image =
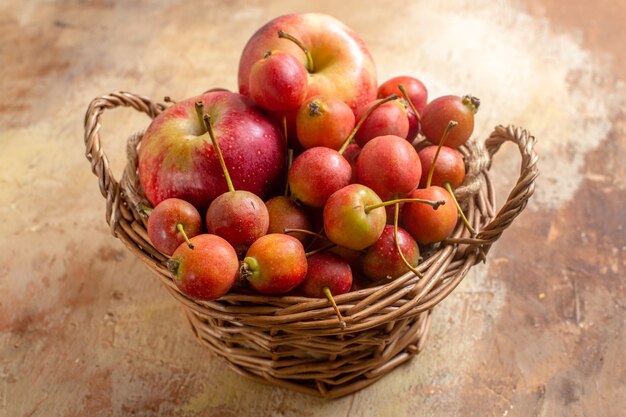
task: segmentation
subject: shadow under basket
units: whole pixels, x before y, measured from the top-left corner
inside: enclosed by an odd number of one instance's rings
[[[417,268],[421,276],[410,273],[387,283],[337,296],[336,302],[345,319],[346,328],[341,327],[333,309],[327,300],[291,296],[279,297],[231,293],[215,301],[201,302],[188,298],[177,289],[164,262],[168,258],[152,247],[146,231],[146,218],[137,209],[137,203],[143,199],[136,168],[136,150],[142,134],[133,135],[128,142],[128,163],[120,183],[113,177],[100,138],[101,116],[106,109],[129,107],[155,118],[166,106],[127,92],[116,92],[94,99],[89,105],[85,119],[85,136],[86,154],[106,202],[106,220],[115,236],[152,270],[183,308],[194,333],[201,343],[239,374],[264,382],[327,398],[337,398],[357,391],[371,384],[421,351],[427,341],[432,309],[458,285],[472,266],[484,260],[490,247],[525,207],[534,190],[538,157],[534,150],[535,138],[522,128],[497,126],[486,142],[474,141],[460,149],[468,167],[466,183],[454,191],[477,234],[471,237],[460,221],[450,238],[425,252],[423,261]],[[506,140],[517,144],[522,159],[519,178],[501,209],[496,214],[495,195],[489,174],[492,157]]]

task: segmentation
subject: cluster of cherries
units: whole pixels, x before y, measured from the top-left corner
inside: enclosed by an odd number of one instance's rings
[[[181,291],[196,300],[219,299],[235,286],[249,286],[260,293],[270,295],[293,294],[310,297],[327,297],[343,323],[332,297],[353,289],[353,275],[362,274],[373,282],[383,282],[415,270],[420,258],[420,247],[442,241],[452,233],[460,216],[469,230],[474,233],[454,197],[454,189],[463,183],[465,175],[464,160],[456,149],[468,140],[472,132],[479,100],[471,96],[442,96],[427,104],[427,89],[420,80],[407,76],[395,77],[380,85],[377,99],[354,112],[345,102],[331,96],[307,96],[307,69],[290,54],[271,50],[253,66],[250,75],[250,96],[258,106],[275,115],[282,115],[285,138],[292,136],[285,193],[265,201],[249,191],[235,190],[219,146],[212,131],[209,115],[204,113],[201,100],[196,103],[198,121],[210,136],[229,190],[212,201],[206,213],[204,234],[201,216],[193,205],[177,198],[164,199],[151,212],[148,223],[148,234],[155,248],[170,257],[168,264]],[[287,114],[295,114],[292,131],[287,133]],[[419,132],[432,145],[416,144]],[[280,31],[279,36],[302,44],[288,34]]]

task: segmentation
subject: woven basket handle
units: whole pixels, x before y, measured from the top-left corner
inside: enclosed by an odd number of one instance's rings
[[[120,107],[131,107],[138,111],[145,113],[152,118],[156,117],[164,108],[163,104],[155,103],[145,97],[127,92],[119,91],[92,100],[86,112],[84,124],[85,128],[84,139],[86,150],[85,156],[91,163],[92,171],[98,178],[101,193],[106,200],[106,220],[111,228],[113,233],[119,217],[119,210],[120,186],[110,169],[108,159],[101,144],[100,133],[101,124],[100,119],[105,110]]]
[[[521,128],[510,125],[506,127],[498,125],[484,144],[492,160],[503,143],[509,141],[517,144],[522,158],[521,164],[520,175],[516,184],[510,193],[506,201],[493,220],[480,231],[474,239],[469,239],[472,244],[482,246],[485,250],[500,237],[502,233],[524,209],[535,188],[535,180],[538,174],[537,164],[538,156],[534,148],[536,140],[529,132]]]

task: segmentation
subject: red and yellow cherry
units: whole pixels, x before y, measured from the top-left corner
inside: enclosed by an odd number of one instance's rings
[[[189,239],[201,233],[202,225],[202,219],[196,208],[191,204],[183,200],[175,198],[171,198],[162,201],[151,211],[148,219],[147,228],[148,235],[152,244],[157,250],[166,255],[171,256],[181,243],[185,242],[190,245]]]
[[[250,96],[255,103],[266,110],[283,113],[292,110],[298,109],[304,101],[307,95],[307,86],[308,74],[301,62],[289,53],[278,50],[273,50],[268,52],[251,67],[249,79]]]
[[[446,146],[442,146],[437,157],[430,184],[442,187],[447,181],[454,188],[461,186],[465,178],[465,165],[462,156],[457,150]],[[432,145],[421,149],[418,153],[421,162],[422,170],[422,175],[419,186],[426,187],[427,178],[437,151],[438,146]]]
[[[256,195],[250,192],[241,190],[235,190],[230,177],[229,172],[212,129],[210,116],[205,114],[203,118],[206,128],[211,138],[221,166],[229,191],[216,198],[210,205],[206,214],[206,225],[209,232],[222,237],[230,243],[238,253],[242,253],[257,239],[266,234],[269,226],[269,214],[263,201]],[[199,106],[198,111],[201,111],[201,106]]]
[[[321,146],[330,148],[335,150],[339,150],[350,133],[354,129],[355,123],[355,117],[353,112],[349,106],[337,98],[330,96],[315,96],[306,100],[299,109],[296,116],[296,126],[297,136],[300,143],[305,149]]]
[[[410,203],[405,204],[402,211],[402,225],[418,243],[424,245],[442,241],[450,235],[456,226],[458,213],[453,200],[449,193],[443,188],[435,186],[431,186],[427,188],[419,188],[410,193],[407,198],[416,198],[435,201],[442,201],[446,202],[435,210],[426,204]]]
[[[378,240],[386,223],[386,216],[384,207],[368,208],[370,206],[381,204],[382,200],[372,189],[360,184],[352,184],[342,188],[331,195],[324,207],[323,217],[325,234],[335,244],[356,250],[361,250],[369,246]]]
[[[456,148],[464,144],[470,137],[473,131],[474,125],[474,116],[478,109],[481,101],[478,98],[468,95],[461,97],[453,95],[448,95],[437,98],[428,104],[421,115],[421,126],[422,132],[428,141],[434,144],[437,144],[447,128],[448,124],[451,120],[455,121],[459,124],[449,134],[446,140],[445,145],[452,148]]]
[[[276,196],[265,203],[269,214],[269,222],[268,233],[285,233],[285,229],[292,229],[311,230],[312,228],[309,218],[306,212],[303,208],[298,206],[286,196]],[[310,241],[311,235],[301,232],[294,232],[289,234],[298,239],[304,244]]]
[[[387,200],[396,195],[403,196],[417,188],[422,174],[422,169],[420,159],[413,146],[402,137],[392,135],[378,136],[365,144],[360,153],[356,163],[356,176],[358,182],[370,188],[383,200]]]
[[[298,288],[300,294],[306,297],[315,298],[321,298],[326,297],[330,302],[338,317],[340,324],[345,328],[345,322],[338,307],[337,306],[333,296],[335,296],[349,292],[352,286],[353,280],[351,268],[347,262],[339,256],[333,253],[327,252],[320,252],[308,257],[308,268],[306,276],[302,283]]]
[[[394,235],[394,225],[387,225],[379,239],[371,246],[367,250],[362,259],[362,268],[365,275],[370,279],[374,281],[381,281],[387,279],[395,279],[410,271],[410,269],[403,260],[398,251]],[[418,245],[408,232],[401,228],[398,228],[398,244],[407,262],[411,265],[418,265],[420,254]]]
[[[404,95],[398,86],[402,85],[403,86],[411,102],[419,114],[421,115],[427,103],[428,95],[427,89],[421,81],[411,76],[396,76],[386,81],[378,87],[378,98],[382,98],[396,93],[400,98]]]
[[[382,100],[375,100],[360,108],[357,112],[357,121],[366,118],[356,133],[354,138],[357,144],[362,147],[369,141],[378,136],[391,135],[395,135],[406,139],[409,129],[409,124],[406,107],[395,99],[381,104],[373,111],[369,114],[367,114],[370,109]]]
[[[241,266],[241,274],[257,292],[268,295],[277,295],[286,293],[292,290],[302,283],[307,273],[307,260],[302,243],[294,237],[284,234],[268,234],[256,240],[248,250]]]
[[[336,191],[349,184],[352,176],[352,171],[349,163],[338,151],[324,147],[315,147],[305,151],[294,160],[288,174],[288,183],[292,197],[298,201],[310,207],[319,208],[323,207],[329,197]]]
[[[194,248],[192,250],[185,242],[177,248],[168,262],[168,267],[174,276],[173,282],[181,292],[194,299],[207,301],[219,298],[226,294],[234,285],[239,269],[239,262],[234,248],[225,240],[219,236],[208,234],[202,234],[189,239]]]

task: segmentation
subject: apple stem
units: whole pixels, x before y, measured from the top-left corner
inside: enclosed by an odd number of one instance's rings
[[[317,237],[318,238],[322,239],[327,240],[327,238],[320,234],[309,230],[304,229],[292,228],[285,228],[284,230],[283,228],[283,233],[287,234],[292,233],[302,233]]]
[[[451,129],[458,126],[458,122],[454,121],[455,120],[450,120],[443,133],[439,143],[434,157],[431,166],[429,170],[426,184],[426,188],[430,187],[432,181],[432,177],[434,173],[436,162],[438,158],[441,148],[448,136]]]
[[[346,329],[347,325],[335,301],[331,291],[329,287],[328,286],[324,286],[323,288],[322,286],[322,291],[331,304],[339,320],[342,329]]]
[[[422,199],[418,198],[403,198],[399,199],[395,199],[375,204],[365,206],[364,210],[366,214],[373,210],[377,208],[383,207],[391,205],[398,203],[407,202],[407,203],[414,202],[426,204],[432,206],[434,210],[437,210],[439,206],[445,204],[444,200],[435,201]]]
[[[403,262],[417,277],[421,277],[423,275],[419,271],[408,262],[403,253],[400,246],[398,236],[398,229],[399,207],[399,203],[396,203],[394,210],[394,239],[396,248]]]
[[[278,37],[290,40],[294,43],[303,51],[305,55],[307,60],[307,64],[306,68],[309,73],[314,73],[314,64],[312,56],[310,52],[302,43],[302,42],[293,36],[279,29],[278,33]]]
[[[421,123],[421,117],[419,113],[416,109],[405,88],[402,84],[399,84],[398,87],[402,94],[405,99],[416,116],[419,122],[420,121]]]
[[[208,132],[217,155],[225,177],[227,183],[228,189],[231,193],[235,191],[232,181],[227,168],[220,148],[215,137],[210,121],[210,115],[204,114],[203,118],[204,124]]]
[[[477,113],[478,110],[480,105],[480,99],[471,95],[467,94],[469,95],[464,95],[462,98],[462,103],[466,106],[474,112],[472,113]]]
[[[377,102],[372,106],[368,109],[358,122],[341,147],[338,152],[342,155],[348,146],[362,125],[369,115],[379,107],[384,104],[390,101],[395,100],[399,97],[395,94],[393,94]]]
[[[200,101],[196,101],[194,105],[197,117],[200,123],[201,129],[204,131],[201,133],[206,133],[206,127],[203,120],[204,108],[203,102],[199,100]]]
[[[327,246],[316,249],[310,251],[305,253],[305,257],[307,257],[307,258],[316,254],[332,248],[336,246],[336,244],[332,243],[328,245]]]
[[[181,223],[177,223],[176,227],[177,229],[182,235],[185,241],[190,249],[194,249],[194,246],[189,239],[184,229],[184,227]]]
[[[460,206],[452,188],[449,182],[445,182],[444,187],[448,192],[451,196],[461,218],[464,224],[470,233],[471,237],[473,237],[477,234],[469,222],[463,211]]]

